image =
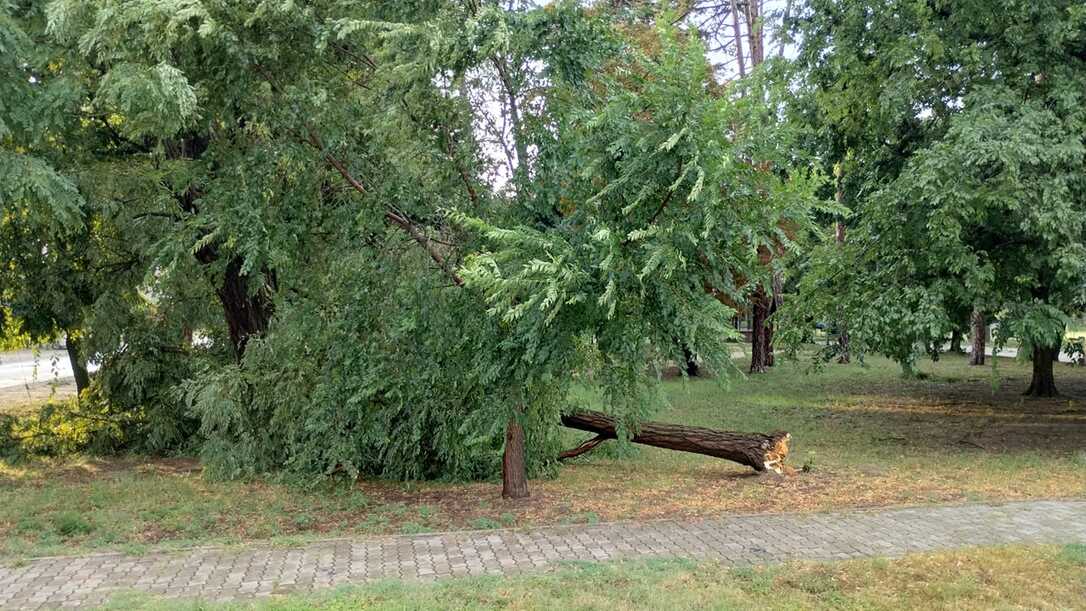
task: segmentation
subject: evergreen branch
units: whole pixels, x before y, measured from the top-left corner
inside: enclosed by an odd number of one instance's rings
[[[384,212],[384,217],[387,221],[396,226],[406,233],[420,246],[427,252],[430,257],[438,266],[452,281],[457,286],[463,286],[463,279],[457,274],[448,260],[434,245],[434,241],[423,233],[407,216],[387,208]],[[353,175],[343,162],[326,150],[316,133],[309,130],[308,142],[319,151],[328,163],[359,193],[365,195],[368,191],[363,183]]]

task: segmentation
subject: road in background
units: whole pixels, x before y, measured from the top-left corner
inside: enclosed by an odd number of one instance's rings
[[[20,387],[45,382],[60,382],[74,377],[67,354],[64,350],[42,349],[36,353],[31,350],[25,350],[0,354],[0,388]]]

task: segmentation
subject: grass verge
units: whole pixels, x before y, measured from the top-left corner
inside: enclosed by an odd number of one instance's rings
[[[1086,599],[1086,545],[1064,546],[989,548],[908,556],[894,560],[878,559],[828,563],[797,563],[768,567],[730,569],[711,562],[654,561],[571,566],[548,574],[447,580],[432,585],[388,582],[312,595],[292,596],[244,604],[170,603],[138,596],[121,596],[113,601],[112,609],[216,609],[333,610],[362,609],[385,610],[490,609],[606,609],[610,610],[679,609],[992,609],[1000,608],[1061,609],[1082,608]]]

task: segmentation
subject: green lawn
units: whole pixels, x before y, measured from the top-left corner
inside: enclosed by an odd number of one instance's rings
[[[524,501],[502,501],[497,482],[455,484],[364,481],[352,487],[299,489],[264,481],[214,482],[203,479],[197,462],[191,459],[109,458],[74,457],[15,464],[0,462],[0,556],[14,558],[111,549],[135,550],[259,540],[291,541],[329,536],[649,518],[706,516],[740,512],[821,510],[846,507],[1086,496],[1086,369],[1058,365],[1057,382],[1065,397],[1052,400],[1024,400],[1019,393],[1028,384],[1028,364],[997,358],[998,380],[990,367],[970,368],[963,357],[945,355],[940,362],[919,365],[927,379],[902,381],[897,366],[882,359],[808,373],[805,364],[783,363],[766,375],[733,381],[726,389],[711,380],[667,381],[666,389],[673,406],[658,419],[727,429],[756,431],[787,430],[793,434],[792,476],[759,476],[744,467],[702,456],[641,447],[621,454],[606,445],[562,468],[557,479],[532,481],[532,497]],[[570,431],[570,444],[580,438]]]
[[[1025,608],[1071,609],[1086,606],[1086,546],[984,548],[965,551],[912,555],[896,560],[863,560],[834,563],[801,563],[749,569],[729,569],[710,562],[663,561],[572,566],[553,573],[522,576],[456,579],[429,585],[390,582],[311,595],[293,596],[244,604],[167,603],[144,597],[122,595],[111,603],[114,609],[313,609],[336,610],[361,609],[388,610],[513,609],[601,609],[614,610],[653,609],[1002,609]]]

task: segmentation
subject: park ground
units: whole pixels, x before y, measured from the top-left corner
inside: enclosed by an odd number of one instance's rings
[[[924,379],[902,380],[894,363],[877,358],[846,366],[831,364],[813,372],[807,362],[784,362],[765,375],[735,379],[724,386],[713,380],[669,380],[664,384],[672,406],[657,419],[734,430],[757,431],[789,430],[794,440],[790,463],[797,472],[787,476],[757,475],[747,468],[707,457],[650,448],[602,448],[563,467],[556,478],[533,480],[530,500],[502,501],[499,483],[403,483],[379,481],[304,489],[268,480],[218,482],[203,478],[198,460],[190,457],[67,457],[0,464],[0,558],[13,559],[102,551],[133,552],[257,541],[288,544],[317,538],[657,518],[688,518],[752,512],[799,512],[861,507],[1086,497],[1086,369],[1060,364],[1056,374],[1063,397],[1050,400],[1025,399],[1018,394],[1028,385],[1029,364],[997,358],[995,367],[969,367],[964,357],[945,354],[939,362],[920,365]],[[580,438],[570,431],[571,445]]]

